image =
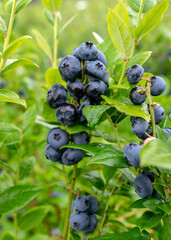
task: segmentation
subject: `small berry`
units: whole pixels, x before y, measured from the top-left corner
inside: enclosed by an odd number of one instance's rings
[[[140,163],[140,151],[142,148],[140,145],[134,142],[130,142],[132,143],[129,143],[125,146],[124,151],[124,157],[128,163],[132,166],[136,168],[138,168]]]
[[[65,150],[63,154],[62,155],[62,163],[65,165],[70,166],[76,164],[83,159],[84,155],[83,151],[78,149],[71,148],[66,150]]]
[[[74,99],[79,100],[82,98],[83,98],[85,90],[83,84],[78,80],[76,79],[72,81],[68,81],[67,84],[67,89],[70,94]]]
[[[64,86],[63,86],[60,84],[55,84],[48,90],[47,97],[47,101],[49,104],[51,108],[56,108],[60,105],[66,102],[67,98],[67,91]]]
[[[62,77],[65,81],[69,81],[69,80],[71,81],[77,78],[78,77],[80,77],[82,68],[81,69],[81,64],[79,60],[76,57],[68,55],[66,56],[60,61],[59,66],[59,70]]]
[[[90,206],[90,202],[87,196],[83,196],[82,195],[78,196],[75,200],[75,206],[77,210],[77,211],[82,212],[87,212]]]
[[[88,144],[90,140],[89,136],[87,132],[83,131],[83,132],[76,133],[74,136],[74,144]]]
[[[137,134],[137,136],[145,133],[149,126],[148,122],[144,119],[140,117],[137,117],[132,124],[132,131],[136,136]]]
[[[5,81],[1,81],[0,84],[0,89],[4,88],[7,84]]]
[[[67,145],[69,142],[69,136],[66,131],[63,130],[59,128],[55,128],[51,129],[49,133],[47,138],[47,142],[55,149],[60,149],[63,145]]]
[[[61,155],[61,151],[59,150],[57,150],[50,146],[50,144],[48,144],[45,148],[45,154],[46,158],[52,161],[53,162],[60,162]]]
[[[88,41],[82,44],[77,48],[74,51],[73,55],[77,56],[79,60],[92,61],[94,61],[97,57],[98,51],[95,45],[92,43]]]
[[[162,94],[165,90],[166,88],[166,84],[164,79],[158,76],[154,76],[152,77],[151,78],[151,85],[150,89],[152,97],[153,96],[158,96]]]
[[[84,228],[84,233],[87,234],[92,233],[96,228],[98,224],[98,220],[96,216],[97,215],[92,214],[94,215],[89,215],[89,225],[85,230]]]
[[[88,61],[85,68],[85,72],[84,70],[86,76],[92,80],[102,80],[105,76],[106,72],[106,68],[104,64],[101,62],[97,60],[95,61]]]
[[[151,196],[155,198],[160,200],[161,198],[158,192],[154,189],[153,188],[153,192]]]
[[[154,110],[155,122],[156,124],[160,123],[163,119],[165,114],[165,112],[162,106],[160,105],[154,105]],[[150,109],[149,107],[149,111],[150,113]]]
[[[100,61],[101,62],[105,65],[106,65],[106,58],[104,54],[100,51],[98,51],[97,54],[96,60]]]
[[[87,100],[85,101],[81,104],[81,105],[78,110],[79,114],[79,122],[82,123],[86,123],[87,121],[84,115],[82,110],[83,110],[84,107],[92,105],[90,104],[92,103],[88,100]]]
[[[102,81],[91,81],[93,82],[89,82],[86,87],[86,94],[89,99],[93,101],[95,100],[96,101],[101,99],[101,95],[104,95],[106,92],[107,88],[106,84]]]
[[[139,176],[135,178],[134,186],[135,188],[135,192],[142,198],[146,198],[151,196],[153,192],[153,188],[151,180],[146,176],[144,175],[139,175]]]
[[[72,228],[76,231],[84,231],[84,229],[86,229],[89,225],[90,222],[89,217],[86,213],[75,211],[70,217],[69,221]]]
[[[98,210],[99,205],[98,201],[96,197],[92,195],[88,195],[87,198],[88,198],[90,202],[90,206],[88,210],[88,214],[93,214],[97,212]]]
[[[128,81],[132,84],[137,84],[140,80],[140,79],[143,75],[144,74],[144,70],[142,66],[138,65],[135,65],[131,67],[127,70],[126,74]]]
[[[145,103],[146,98],[146,94],[143,92],[138,92],[136,91],[143,90],[143,88],[141,87],[135,87],[131,90],[130,95],[130,99],[132,102],[133,103],[136,105],[139,105],[143,103],[144,101]]]
[[[152,182],[154,182],[155,174],[155,173],[148,171],[144,171],[143,169],[142,174],[148,177],[151,181]]]
[[[165,133],[167,137],[168,139],[171,134],[171,128],[165,128],[163,129],[162,129]]]
[[[75,106],[72,104],[66,102],[66,103],[63,104],[58,107],[56,111],[56,118],[59,123],[65,126],[65,125],[70,126],[76,123],[78,119],[78,112]]]

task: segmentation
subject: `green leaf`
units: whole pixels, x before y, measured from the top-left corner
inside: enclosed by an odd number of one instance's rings
[[[88,163],[88,165],[93,164],[100,164],[117,168],[125,168],[130,166],[126,161],[124,158],[123,150],[118,148],[118,147],[111,145],[106,145],[105,147],[95,154],[95,156],[90,159]]]
[[[25,213],[24,214],[19,220],[19,227],[21,230],[28,231],[35,228],[36,227],[42,222],[46,215],[48,211],[47,207],[43,206],[38,206],[40,207],[35,207],[31,209],[30,209]]]
[[[91,130],[90,129],[88,126],[80,124],[75,124],[77,125],[69,126],[68,125],[67,130],[69,133],[70,134],[78,133],[79,132]]]
[[[100,44],[104,42],[103,38],[97,33],[96,32],[92,32],[92,33],[94,37],[98,43],[99,44]]]
[[[51,61],[52,61],[52,52],[48,43],[44,37],[36,30],[32,30],[33,33],[36,39],[36,41],[41,50],[48,56]]]
[[[42,2],[45,7],[46,9],[47,7],[47,9],[52,11],[53,9],[53,1],[51,0],[42,0]],[[59,10],[62,4],[63,0],[56,0],[54,1],[55,7],[55,11]]]
[[[171,216],[167,216],[166,218],[166,215],[163,219],[163,226],[162,228],[158,233],[159,240],[170,240],[171,238]]]
[[[5,233],[2,237],[2,240],[15,240],[15,237],[9,232]]]
[[[139,228],[140,227],[141,230],[145,229],[149,229],[155,227],[160,221],[163,216],[163,213],[159,213],[157,214],[153,212],[149,211],[145,212],[144,212],[140,219],[139,219],[136,224]]]
[[[157,125],[156,124],[157,136],[157,137],[163,141],[163,142],[167,142],[167,137],[164,131]]]
[[[114,107],[119,111],[124,114],[127,115],[139,117],[145,118],[144,119],[149,122],[150,120],[150,114],[146,111],[144,110],[142,106],[139,106],[132,104],[130,100],[125,98],[123,102],[123,99],[112,99],[106,96],[102,96],[105,101],[110,104]]]
[[[54,17],[53,12],[50,11],[45,8],[44,7],[43,12],[45,16],[45,17],[50,24],[54,25]]]
[[[11,167],[10,166],[9,164],[4,161],[0,160],[0,166],[1,168],[8,169],[8,170],[14,172],[12,173],[16,174],[15,170]]]
[[[2,74],[3,73],[16,67],[21,66],[25,66],[30,67],[28,66],[35,68],[39,68],[39,66],[35,63],[27,59],[7,59],[6,64],[5,62],[5,66],[2,70]]]
[[[6,49],[2,54],[1,58],[6,59],[10,57],[23,43],[25,40],[32,39],[30,36],[23,36],[19,38],[10,43]]]
[[[19,143],[21,142],[21,130],[14,125],[12,124],[4,123],[0,123],[0,148],[7,146],[9,147],[12,146],[15,148],[17,148]]]
[[[5,22],[1,16],[0,17],[0,34],[4,35],[7,31],[7,28]]]
[[[123,2],[121,2],[117,4],[113,10],[113,11],[117,13],[128,26],[129,24],[129,17],[127,7],[125,3]]]
[[[28,240],[50,240],[50,237],[48,235],[42,234],[36,234],[36,235],[29,238]]]
[[[138,228],[133,228],[131,229],[127,232],[118,233],[114,234],[106,233],[103,235],[99,237],[95,238],[92,239],[96,240],[150,240],[150,235],[149,237],[146,233],[145,235],[145,237],[143,231],[142,234]]]
[[[23,162],[21,164],[19,176],[19,179],[22,180],[25,178],[30,176],[34,167],[35,163],[35,157],[30,157],[28,158],[23,160]]]
[[[171,149],[169,144],[165,143],[159,139],[157,139],[150,142],[142,149],[140,153],[140,157],[141,161],[140,162],[142,166],[148,164],[150,159],[150,165],[167,169],[171,169]]]
[[[13,186],[13,180],[12,176],[5,171],[2,171],[0,175],[0,193],[4,191],[12,186]]]
[[[16,14],[26,7],[32,0],[17,0],[16,6],[15,9],[15,14]],[[9,14],[11,13],[13,4],[13,0],[8,0],[8,1],[5,6],[6,10]]]
[[[22,208],[26,205],[38,195],[43,189],[39,187],[35,186],[27,185],[17,185],[19,186],[14,186],[9,188],[0,194],[0,214],[11,213],[17,211]]]
[[[164,1],[152,8],[142,20],[139,27],[135,29],[135,36],[137,43],[150,31],[157,26],[161,19],[164,13],[167,9],[169,4],[169,0],[166,0]]]
[[[100,190],[103,190],[105,186],[103,180],[99,177],[95,171],[91,171],[87,173],[82,175],[82,176],[90,181],[93,186]]]
[[[95,154],[103,147],[99,144],[91,143],[93,144],[71,144],[62,146],[61,149],[66,148],[75,148],[80,149],[84,151],[92,154]]]
[[[83,113],[85,116],[88,122],[89,125],[93,130],[100,119],[103,113],[109,108],[110,108],[110,106],[104,105],[97,105],[93,106],[88,106],[83,108]]]
[[[148,60],[151,55],[152,52],[150,51],[145,51],[147,52],[142,52],[137,54],[134,56],[129,60],[127,68],[131,67],[136,64],[142,65]]]
[[[35,117],[37,113],[37,110],[35,105],[32,105],[32,106],[28,108],[26,112],[23,114],[22,126],[22,130],[25,134],[25,131],[27,131],[31,125],[32,124],[34,123]]]
[[[79,15],[77,14],[73,16],[61,27],[61,28],[58,33],[58,34],[62,33],[65,28],[67,28],[67,26]]]
[[[45,76],[45,80],[47,84],[48,89],[49,88],[53,85],[57,83],[58,83],[64,86],[65,88],[66,86],[66,82],[62,80],[60,73],[58,69],[59,68],[50,68],[46,71]]]
[[[118,50],[121,54],[124,59],[125,60],[130,58],[131,56],[132,58],[134,47],[134,41],[131,34],[130,30],[127,25],[118,14],[110,9],[109,8],[108,16],[107,14],[108,31],[114,45]]]
[[[134,181],[136,177],[134,173],[128,168],[120,168],[122,169],[117,169],[124,174],[130,181],[134,183]]]
[[[128,4],[135,12],[139,12],[141,3],[142,0],[127,0]],[[142,13],[143,11],[143,13],[148,11],[157,4],[157,1],[155,0],[145,0],[144,5]]]
[[[26,108],[27,106],[25,100],[20,98],[19,97],[15,92],[8,90],[0,90],[0,102],[5,102],[16,103],[21,105],[25,107]]]

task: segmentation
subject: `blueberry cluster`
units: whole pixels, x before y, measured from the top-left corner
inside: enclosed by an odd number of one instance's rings
[[[86,196],[80,195],[72,202],[71,209],[72,214],[69,221],[71,226],[74,230],[83,232],[86,234],[92,233],[95,229],[97,227],[98,221],[98,220],[95,214],[98,210],[98,206],[99,206],[97,199],[95,196],[91,195]]]
[[[48,90],[47,97],[47,102],[51,108],[56,109],[56,118],[59,123],[64,126],[71,126],[78,123],[86,124],[87,122],[82,110],[86,106],[101,104],[101,95],[105,94],[109,85],[108,81],[109,75],[106,71],[106,59],[103,53],[98,50],[95,45],[90,42],[86,42],[74,49],[73,56],[67,55],[60,62],[58,67],[62,78],[66,81],[66,88],[60,84],[55,84]],[[58,162],[68,166],[78,163],[84,156],[83,151],[73,148],[61,150],[59,149],[70,142],[76,144],[89,144],[89,135],[85,132],[76,133],[73,137],[68,135],[68,134],[65,130],[58,128],[52,128],[47,135],[47,142],[48,144],[45,148],[45,153],[47,158],[54,162]],[[68,100],[72,99],[72,103],[66,101]],[[73,103],[75,100],[76,106]],[[68,92],[70,96],[68,99]]]
[[[154,188],[153,190],[152,182],[154,182],[154,178],[155,174],[149,171],[142,171],[142,174],[136,177],[134,184],[135,190],[138,195],[142,198],[145,198],[151,196],[161,199],[158,193]],[[147,139],[152,133],[152,129],[149,123],[144,119],[140,117],[135,117],[131,116],[130,120],[132,124],[132,132],[136,135],[143,140]],[[137,169],[140,165],[140,152],[142,148],[140,144],[133,142],[126,144],[124,151],[124,157],[129,164]],[[145,102],[147,97],[147,84],[145,88],[139,86],[133,87],[130,93],[130,99],[134,105],[139,105]],[[156,76],[154,76],[148,79],[144,79],[150,81],[151,85],[150,88],[150,92],[152,96],[157,96],[163,93],[166,87],[166,84],[163,78]],[[130,84],[138,84],[141,79],[144,73],[143,67],[139,65],[134,65],[127,70],[126,75],[128,80]],[[155,121],[156,124],[160,123],[163,119],[165,113],[163,107],[157,103],[153,104]],[[171,129],[169,128],[162,129],[166,134],[168,138],[171,133]],[[150,107],[149,112],[150,114]]]
[[[131,117],[132,128],[132,132],[140,138],[140,139],[144,140],[149,137],[148,136],[148,135],[152,135],[152,130],[150,126],[147,121],[142,118],[138,117]],[[154,76],[147,80],[151,82],[150,91],[150,92],[152,96],[158,96],[162,94],[165,90],[166,89],[166,85],[165,80],[158,76]],[[127,70],[126,74],[127,78],[131,85],[132,84],[138,84],[141,79],[144,73],[144,70],[142,66],[138,65],[134,65]],[[130,99],[134,105],[139,105],[143,103],[144,103],[147,97],[146,95],[147,93],[147,88],[144,88],[137,86],[133,88],[132,89],[130,93]],[[154,110],[155,122],[156,124],[160,123],[163,119],[165,114],[163,107],[159,104],[154,103]],[[149,109],[148,108],[150,114],[150,107]],[[168,132],[167,129],[166,132]]]

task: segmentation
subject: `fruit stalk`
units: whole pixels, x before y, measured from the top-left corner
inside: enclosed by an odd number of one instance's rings
[[[72,198],[75,185],[76,179],[77,168],[77,164],[75,164],[73,168],[72,182],[71,185],[69,193],[69,199],[68,203],[66,216],[66,220],[63,233],[63,239],[66,240],[67,238],[67,234],[69,225],[69,221],[71,209]]]
[[[17,0],[13,0],[13,2],[11,14],[8,28],[7,34],[4,41],[3,52],[7,49],[9,42],[12,30],[14,20],[15,16],[15,11]],[[1,74],[4,64],[5,59],[2,58],[0,64],[0,74]]]
[[[156,137],[156,132],[155,119],[154,112],[154,108],[151,96],[150,87],[151,87],[151,83],[150,78],[148,78],[147,85],[147,93],[146,93],[149,105],[151,118],[152,128],[153,132],[153,136]]]

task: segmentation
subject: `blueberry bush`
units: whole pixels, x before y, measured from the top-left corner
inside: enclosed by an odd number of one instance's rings
[[[115,239],[148,240],[171,240],[171,190],[171,83],[169,36],[169,24],[167,14],[170,10],[168,0],[142,0],[106,1],[110,6],[107,13],[107,29],[100,30],[101,16],[98,12],[100,6],[105,7],[100,1],[80,1],[44,0],[40,1],[22,0],[2,0],[0,4],[0,104],[1,111],[0,120],[0,240],[75,240],[88,239],[111,240]],[[99,19],[98,26],[93,28],[92,18],[85,29],[84,12],[87,7],[89,15],[93,9],[92,16],[97,15]],[[81,13],[65,18],[65,11],[71,12],[74,3]]]

